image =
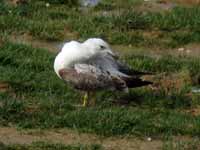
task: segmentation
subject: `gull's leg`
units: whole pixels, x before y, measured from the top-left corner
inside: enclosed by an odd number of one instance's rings
[[[86,107],[88,103],[88,92],[86,92],[83,98],[83,105],[81,106]]]

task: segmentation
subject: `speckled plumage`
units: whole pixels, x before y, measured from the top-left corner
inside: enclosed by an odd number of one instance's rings
[[[143,73],[131,70],[125,65],[121,63],[116,59],[115,55],[112,51],[107,43],[101,39],[93,38],[81,43],[74,41],[65,44],[63,48],[56,58],[55,60],[54,67],[55,71],[59,77],[68,83],[74,86],[76,89],[88,91],[95,90],[107,89],[114,90],[128,91],[128,88],[137,87],[150,84],[152,83],[148,81],[141,81],[140,77]]]

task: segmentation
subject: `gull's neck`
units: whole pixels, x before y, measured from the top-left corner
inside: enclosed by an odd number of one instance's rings
[[[90,58],[93,54],[89,47],[86,45],[76,42],[71,42],[65,45],[64,46],[61,51],[56,57],[54,63],[54,69],[57,75],[60,77],[59,72],[59,70],[67,68],[73,68],[75,64],[80,62],[80,63]]]

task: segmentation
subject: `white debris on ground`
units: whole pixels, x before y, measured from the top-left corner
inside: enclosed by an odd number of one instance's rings
[[[182,46],[181,48],[178,48],[179,53],[180,52],[183,52],[185,50]]]
[[[186,53],[190,54],[188,53],[191,53],[191,51],[192,50],[188,49],[187,48]]]
[[[194,93],[200,93],[200,88],[195,87],[191,89],[191,92]]]
[[[47,3],[44,5],[48,8],[50,5],[51,4]]]
[[[80,0],[81,5],[85,7],[91,6],[95,6],[102,0]]]
[[[148,136],[147,141],[151,142],[149,141],[152,141],[152,139],[153,138],[149,137]]]

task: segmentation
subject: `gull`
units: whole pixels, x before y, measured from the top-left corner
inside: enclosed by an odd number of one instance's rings
[[[126,65],[120,62],[116,54],[112,50],[107,42],[102,39],[98,38],[91,38],[81,43],[77,41],[72,41],[65,43],[61,50],[56,57],[54,63],[54,69],[58,77],[78,90],[85,91],[85,94],[83,98],[83,106],[88,106],[88,98],[93,91],[101,90],[105,89],[113,91],[121,91],[128,92],[128,89],[147,85],[153,83],[149,81],[143,81],[141,78],[142,75],[148,74],[148,73],[136,71],[131,69]]]

